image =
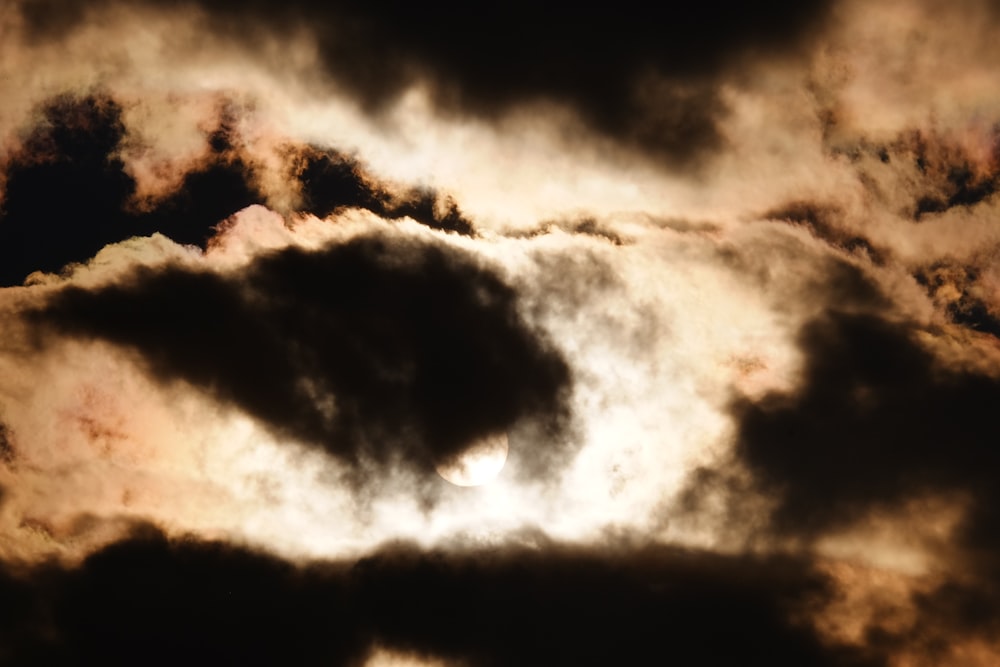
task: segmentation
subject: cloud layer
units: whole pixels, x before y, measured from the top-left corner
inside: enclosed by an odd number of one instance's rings
[[[411,85],[429,85],[436,105],[446,111],[493,117],[521,104],[549,102],[570,107],[593,129],[630,145],[682,164],[721,146],[724,138],[716,125],[726,106],[715,90],[716,78],[737,60],[793,52],[806,41],[830,10],[826,0],[795,3],[776,0],[721,12],[707,5],[673,4],[664,21],[650,15],[647,6],[632,3],[610,12],[598,8],[570,12],[560,5],[517,4],[489,11],[465,10],[435,5],[412,7],[405,3],[231,2],[225,0],[182,3],[151,1],[123,4],[161,11],[165,8],[203,13],[210,30],[219,37],[251,47],[261,32],[310,33],[318,43],[321,63],[335,86],[345,89],[366,107],[376,109],[392,103]],[[30,0],[21,4],[28,29],[40,39],[59,39],[119,2],[51,3],[46,0]]]
[[[553,436],[567,416],[563,403],[571,383],[570,370],[557,351],[521,320],[514,290],[473,256],[446,245],[386,234],[361,237],[317,252],[288,248],[260,257],[233,276],[178,267],[139,270],[95,291],[70,286],[58,291],[42,309],[27,314],[30,320],[68,336],[101,338],[134,348],[162,381],[184,380],[260,419],[281,436],[312,443],[356,464],[365,459],[388,464],[400,459],[424,472],[465,449],[475,439],[510,429],[521,419],[538,419],[550,424]],[[525,453],[543,458],[552,453]]]
[[[658,658],[721,665],[741,659],[765,660],[774,665],[876,665],[848,647],[829,645],[796,618],[803,610],[828,600],[830,585],[824,576],[796,558],[744,558],[658,547],[597,551],[553,543],[492,550],[424,552],[409,545],[392,545],[355,562],[316,562],[298,566],[223,543],[190,540],[170,541],[149,529],[92,555],[71,572],[41,567],[19,575],[6,574],[1,582],[8,601],[4,658],[22,664],[130,664],[139,656],[153,664],[170,664],[197,654],[199,661],[238,661],[242,664],[276,664],[289,660],[305,663],[362,664],[373,643],[405,653],[484,665],[632,662]]]
[[[174,662],[187,654],[254,664],[384,664],[389,654],[421,664],[596,664],[645,662],[919,666],[996,664],[1000,581],[993,404],[1000,398],[998,173],[997,16],[991,2],[767,2],[741,8],[672,5],[662,21],[632,4],[592,10],[520,5],[477,11],[387,3],[19,0],[0,11],[0,271],[0,593],[0,662],[13,664]],[[438,476],[435,466],[498,432],[510,439],[507,466],[490,485],[460,489]]]

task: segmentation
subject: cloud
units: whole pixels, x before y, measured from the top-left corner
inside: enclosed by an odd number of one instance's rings
[[[872,316],[833,312],[805,326],[799,339],[807,360],[801,389],[789,395],[772,394],[760,401],[736,403],[739,431],[736,453],[766,488],[782,496],[774,518],[777,529],[808,533],[855,519],[880,503],[896,504],[921,493],[973,491],[986,510],[991,478],[999,462],[993,455],[993,427],[988,407],[1000,388],[995,378],[980,372],[942,367],[917,341],[918,329]]]
[[[474,223],[462,214],[454,200],[442,198],[432,189],[425,187],[400,188],[378,183],[357,160],[332,149],[321,149],[314,147],[288,147],[293,155],[293,169],[300,183],[301,210],[322,218],[351,207],[365,209],[387,219],[410,218],[431,228],[472,236],[476,233]]]
[[[187,538],[169,539],[149,527],[135,529],[132,537],[95,552],[76,567],[44,565],[1,573],[4,596],[3,657],[19,664],[133,664],[137,658],[149,664],[170,664],[196,656],[199,662],[237,661],[243,664],[361,664],[374,643],[401,652],[484,665],[602,664],[662,659],[694,664],[727,664],[740,660],[762,660],[774,665],[877,665],[854,648],[825,642],[799,615],[832,595],[828,579],[805,562],[791,557],[736,557],[658,546],[587,548],[555,543],[484,550],[422,550],[406,544],[388,545],[360,560],[293,563],[225,543]]]
[[[705,468],[689,480],[685,500],[697,507],[720,493],[729,499],[731,521],[757,513],[756,529],[781,538],[817,543],[825,536],[862,527],[881,514],[895,515],[903,529],[919,534],[937,521],[928,501],[935,499],[958,509],[959,519],[925,547],[944,555],[929,583],[910,593],[914,619],[901,628],[872,630],[871,641],[901,651],[911,651],[931,662],[955,660],[960,640],[989,643],[997,630],[995,620],[1000,609],[1000,554],[998,502],[994,481],[1000,467],[995,445],[998,436],[992,407],[1000,398],[1000,383],[993,371],[970,362],[941,357],[933,335],[910,322],[832,309],[803,327],[798,342],[806,357],[801,386],[791,391],[772,392],[758,398],[738,398],[731,404],[738,428],[732,458],[718,466]],[[768,500],[763,504],[751,501],[758,494]],[[913,510],[913,503],[924,503],[925,511]]]
[[[71,264],[85,262],[105,246],[134,237],[161,233],[177,243],[205,247],[221,222],[245,207],[297,193],[299,201],[293,210],[325,217],[350,207],[364,208],[390,220],[408,217],[436,229],[472,235],[475,228],[454,203],[427,187],[395,187],[375,181],[358,161],[336,151],[296,145],[282,146],[281,157],[287,164],[286,181],[270,196],[261,191],[266,169],[248,150],[224,105],[213,119],[219,126],[204,133],[204,153],[189,163],[161,167],[160,180],[164,179],[163,169],[175,173],[150,191],[150,184],[138,182],[134,174],[143,152],[139,140],[125,124],[123,106],[106,92],[83,96],[63,95],[46,101],[40,110],[41,117],[21,146],[4,164],[5,191],[0,207],[0,285],[19,285],[34,271],[54,273]]]
[[[519,420],[537,418],[556,427],[568,417],[564,403],[572,377],[566,362],[541,334],[529,328],[519,313],[516,293],[488,266],[470,254],[442,242],[389,232],[362,236],[315,251],[290,247],[257,258],[242,270],[229,275],[171,265],[160,268],[138,268],[112,284],[90,290],[70,285],[61,289],[28,317],[43,328],[73,337],[104,339],[136,350],[153,373],[164,381],[184,380],[262,420],[278,434],[315,444],[350,462],[367,458],[390,464],[397,454],[422,471],[465,448],[473,439],[510,428]]]
[[[248,167],[238,156],[231,155],[224,136],[208,137],[215,142],[209,158],[182,175],[176,188],[144,207],[135,199],[136,185],[119,153],[127,131],[122,121],[122,107],[106,93],[79,97],[65,94],[47,102],[41,112],[42,118],[20,148],[5,164],[6,179],[0,222],[0,285],[18,285],[34,271],[57,272],[68,264],[82,262],[94,256],[103,246],[137,236],[161,233],[180,243],[204,246],[216,224],[246,206],[264,201],[254,186]]]
[[[593,10],[520,5],[476,12],[392,3],[112,0],[61,3],[22,0],[1,9],[0,158],[4,208],[0,216],[0,420],[0,570],[15,606],[0,662],[107,656],[122,663],[133,646],[103,644],[117,624],[157,641],[148,618],[214,649],[231,645],[237,626],[258,628],[236,654],[270,661],[281,644],[339,663],[363,663],[379,652],[465,664],[641,662],[631,651],[723,665],[759,655],[794,664],[994,665],[1000,582],[993,406],[1000,374],[1000,229],[997,225],[997,13],[988,1],[767,2],[741,8],[672,5],[664,21],[631,4]],[[507,430],[512,450],[504,472],[484,488],[449,487],[433,467],[480,435]],[[203,603],[198,630],[143,604],[147,598],[184,611],[156,579]],[[120,534],[134,520],[153,522],[181,538]],[[96,589],[114,591],[107,618],[83,614]],[[258,580],[266,610],[255,616],[251,593],[222,596],[214,581],[236,592]]]
[[[777,0],[722,11],[696,4],[672,4],[664,20],[654,20],[645,5],[631,3],[608,10],[517,3],[488,13],[434,5],[415,8],[403,3],[232,2],[205,0],[180,5],[190,11],[203,11],[209,30],[221,40],[252,45],[262,33],[291,37],[310,32],[317,42],[322,65],[335,86],[347,91],[371,111],[388,106],[414,85],[428,85],[440,111],[493,119],[519,106],[548,102],[571,108],[592,129],[674,165],[689,164],[725,143],[718,125],[727,109],[716,87],[729,68],[737,68],[747,60],[797,51],[822,24],[831,4],[826,0],[795,3]],[[46,0],[25,0],[20,6],[30,32],[40,39],[58,39],[108,8],[141,6],[164,12],[177,10],[178,4],[153,1],[127,3],[113,2],[52,4]]]

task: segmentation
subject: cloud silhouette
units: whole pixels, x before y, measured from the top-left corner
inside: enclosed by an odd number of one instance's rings
[[[557,3],[518,3],[485,11],[433,4],[417,6],[398,2],[231,2],[227,0],[199,0],[179,5],[187,10],[204,12],[208,27],[218,38],[252,46],[261,34],[291,36],[304,29],[318,40],[323,66],[333,82],[373,110],[392,102],[413,84],[429,84],[435,104],[443,111],[491,119],[524,103],[551,102],[571,107],[592,129],[636,149],[650,152],[663,162],[684,165],[725,144],[717,125],[727,109],[715,85],[725,70],[761,56],[784,55],[801,47],[829,13],[829,0],[802,2],[775,0],[720,10],[710,5],[672,3],[665,14],[654,16],[640,3],[568,10]],[[178,3],[155,0],[122,3],[110,0],[53,4],[50,0],[24,0],[19,7],[36,39],[61,39],[100,9],[119,6],[177,10]]]
[[[425,470],[466,448],[474,439],[512,427],[519,419],[539,419],[557,428],[569,417],[565,402],[572,378],[569,368],[556,349],[519,315],[517,294],[495,272],[472,255],[443,243],[401,235],[372,234],[314,251],[289,247],[258,258],[231,275],[172,266],[156,269],[141,267],[112,284],[91,290],[68,285],[29,316],[36,324],[68,336],[103,339],[135,349],[153,373],[163,381],[184,380],[257,417],[279,434],[320,446],[347,461],[356,462],[366,457],[388,464],[400,452],[409,464]]]
[[[79,567],[42,566],[0,575],[0,586],[5,596],[4,657],[19,664],[167,664],[180,660],[254,665],[299,664],[362,664],[373,644],[405,653],[487,665],[603,664],[654,659],[716,666],[749,659],[775,665],[875,665],[880,663],[849,647],[828,642],[796,618],[797,611],[830,598],[829,580],[806,563],[791,557],[734,557],[662,547],[588,549],[550,542],[545,548],[511,547],[465,551],[425,551],[407,544],[389,545],[360,560],[293,563],[225,543],[191,539],[170,540],[149,527],[88,557]]]

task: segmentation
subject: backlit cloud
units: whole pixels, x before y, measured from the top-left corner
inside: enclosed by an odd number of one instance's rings
[[[461,10],[401,3],[111,0],[17,0],[0,9],[0,568],[0,663],[169,663],[188,653],[255,664],[632,664],[653,656],[686,664],[985,665],[996,663],[1000,589],[994,412],[1000,374],[998,178],[997,12],[989,1],[765,2],[729,10],[673,3],[661,17],[633,4],[591,10],[529,5]],[[481,487],[450,484],[436,469],[485,437],[505,436],[510,452],[498,477]]]

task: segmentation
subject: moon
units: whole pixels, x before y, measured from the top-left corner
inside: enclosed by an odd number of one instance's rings
[[[435,466],[438,474],[447,481],[457,486],[468,487],[484,485],[495,479],[505,465],[509,450],[509,440],[505,431],[477,439],[458,455],[440,462]]]

